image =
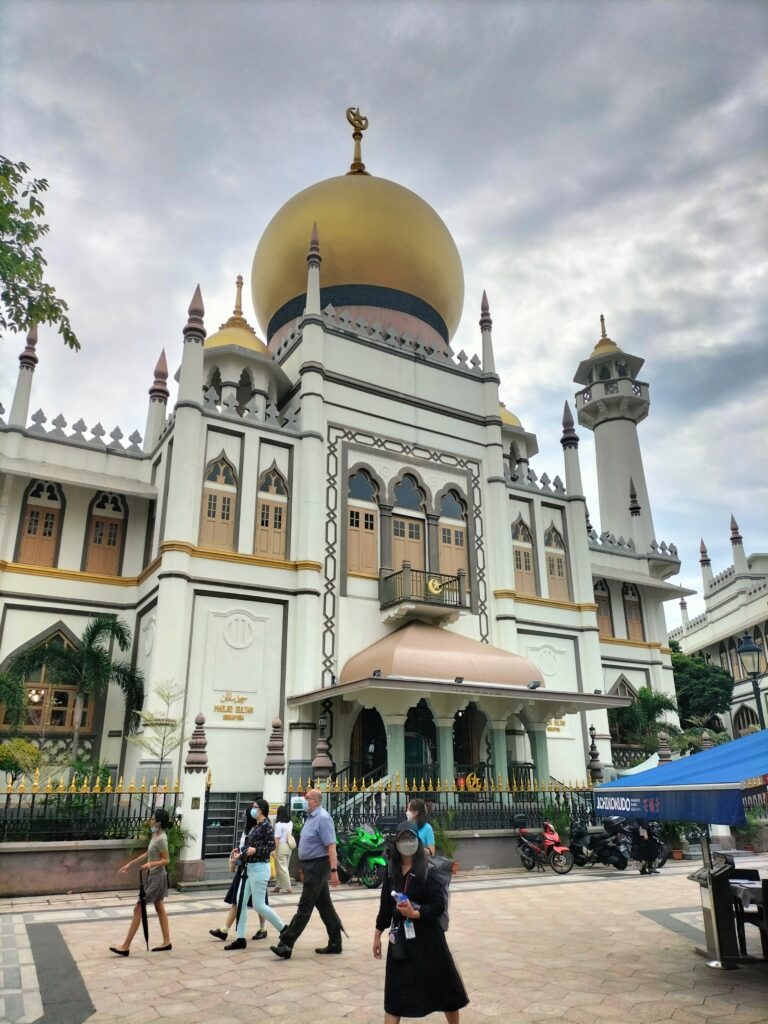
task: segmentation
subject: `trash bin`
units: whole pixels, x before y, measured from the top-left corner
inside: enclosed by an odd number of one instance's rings
[[[706,940],[706,949],[697,947],[696,951],[707,958],[708,966],[723,969],[734,969],[738,966],[739,956],[734,909],[730,881],[735,869],[732,858],[722,854],[712,855],[708,837],[702,836],[703,867],[687,877],[699,884]]]

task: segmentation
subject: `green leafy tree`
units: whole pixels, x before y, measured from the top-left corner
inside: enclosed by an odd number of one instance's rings
[[[42,765],[43,757],[41,750],[35,743],[21,738],[14,738],[0,745],[0,771],[10,775],[14,782],[22,775],[31,775]]]
[[[114,681],[122,691],[125,704],[124,730],[129,733],[135,732],[139,719],[138,714],[144,701],[144,682],[142,673],[126,662],[113,660],[108,645],[113,641],[122,653],[130,648],[131,631],[125,623],[113,616],[95,616],[82,631],[79,646],[70,646],[55,638],[26,648],[17,654],[9,666],[9,671],[14,677],[23,679],[45,667],[48,680],[53,684],[67,684],[76,686],[76,696],[73,719],[72,758],[78,757],[79,735],[85,698],[96,701],[105,695],[110,682]]]
[[[716,717],[727,712],[731,704],[734,684],[732,676],[720,667],[706,662],[703,658],[687,656],[680,651],[679,644],[674,641],[670,644],[673,652],[671,657],[673,669],[675,687],[681,722],[685,726],[716,726]]]
[[[0,673],[0,703],[4,708],[4,720],[10,727],[12,735],[19,727],[26,720],[27,702],[26,688],[23,681],[9,672]]]
[[[638,691],[636,700],[629,707],[612,710],[611,714],[618,725],[621,736],[631,743],[642,745],[649,754],[658,750],[658,733],[663,728],[668,734],[674,735],[680,731],[675,726],[663,721],[663,716],[670,711],[678,711],[675,700],[662,693],[656,692],[647,687],[643,687]]]
[[[154,687],[153,693],[162,709],[161,714],[147,711],[141,712],[140,717],[144,731],[140,734],[127,737],[129,742],[157,758],[160,764],[158,772],[160,778],[166,759],[184,743],[186,738],[183,733],[183,718],[171,715],[171,709],[184,695],[184,689],[174,689],[170,684],[162,683]]]
[[[80,344],[70,324],[67,303],[57,296],[53,286],[44,280],[44,268],[48,266],[38,242],[50,229],[43,219],[45,211],[39,195],[48,190],[48,180],[29,177],[29,167],[23,162],[15,163],[5,156],[0,157],[0,335],[10,331],[24,333],[34,325],[44,323],[58,326],[65,343],[72,349],[79,350]]]

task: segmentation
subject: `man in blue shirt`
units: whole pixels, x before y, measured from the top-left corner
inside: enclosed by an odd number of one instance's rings
[[[322,795],[320,790],[313,789],[306,792],[307,816],[301,832],[298,853],[303,871],[303,887],[296,914],[280,934],[279,944],[270,948],[279,958],[290,959],[293,947],[309,921],[313,910],[317,908],[328,934],[327,946],[314,950],[319,954],[340,954],[342,950],[341,934],[344,929],[331,900],[328,882],[335,888],[339,885],[335,828],[331,816],[321,807]]]

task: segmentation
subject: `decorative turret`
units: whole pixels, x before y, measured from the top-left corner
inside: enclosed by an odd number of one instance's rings
[[[689,620],[687,603],[684,598],[681,598],[679,604],[681,615],[683,627],[685,629],[687,629],[689,625]]]
[[[180,375],[177,406],[191,403],[201,405],[203,382],[203,346],[206,335],[204,323],[204,307],[199,284],[195,291],[188,310],[188,320],[183,330],[184,344]]]
[[[647,416],[650,403],[648,385],[638,380],[637,375],[643,364],[643,359],[626,353],[607,335],[604,317],[600,316],[601,335],[589,357],[580,363],[574,379],[583,388],[575,395],[579,424],[594,431],[600,506],[600,528],[618,536],[633,536],[639,551],[647,552],[654,537],[654,529],[637,429],[637,425]],[[632,479],[637,504],[642,511],[642,516],[633,516],[625,499]]]
[[[489,310],[489,305],[486,292],[484,289],[481,302],[481,314],[479,325],[481,329],[482,345],[482,366],[483,372],[490,373],[495,373],[495,363],[492,339],[492,321]]]
[[[630,476],[629,489],[629,507],[630,516],[633,518],[639,517],[641,513],[641,508],[638,502],[637,494],[633,479]]]
[[[743,546],[743,539],[739,531],[738,525],[733,515],[730,520],[731,542],[733,551],[734,567],[737,575],[749,573],[749,568]]]
[[[144,452],[151,452],[160,436],[165,421],[169,391],[167,386],[168,370],[165,351],[163,348],[154,371],[154,381],[149,390],[149,404],[144,439]]]
[[[574,420],[567,400],[564,404],[562,423],[563,431],[560,441],[563,451],[566,480],[566,490],[569,495],[579,495],[583,493],[578,450],[579,439],[574,427]]]
[[[322,257],[320,253],[319,238],[317,223],[314,223],[311,234],[309,248],[307,255],[308,273],[305,315],[311,314],[320,315],[321,311],[320,290],[320,268],[322,261]]]
[[[19,369],[16,388],[9,417],[9,426],[15,426],[24,429],[27,423],[31,393],[31,389],[34,370],[38,362],[38,358],[36,354],[37,337],[37,325],[32,325],[27,334],[25,347],[19,357]]]
[[[700,547],[700,562],[703,586],[705,593],[708,588],[713,583],[713,574],[711,566],[711,561],[705,544],[703,538],[701,538]]]

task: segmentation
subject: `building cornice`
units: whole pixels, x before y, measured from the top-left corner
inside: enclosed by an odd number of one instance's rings
[[[193,557],[246,565],[251,565],[290,571],[307,571],[318,572],[322,571],[322,563],[306,560],[282,560],[265,558],[261,556],[245,554],[225,550],[196,546],[188,542],[178,541],[167,541],[160,545],[161,556],[167,552],[181,552]]]
[[[513,599],[520,603],[536,605],[572,611],[597,611],[597,605],[591,602],[585,603],[567,602],[519,593],[512,589],[500,589],[493,592],[494,597],[498,599]]]

